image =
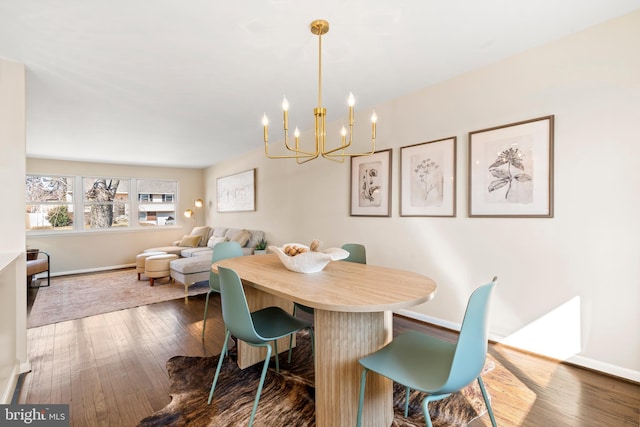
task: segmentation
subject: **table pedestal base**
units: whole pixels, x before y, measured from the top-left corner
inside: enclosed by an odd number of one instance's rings
[[[336,312],[316,309],[314,318],[316,346],[315,351],[315,380],[316,426],[352,426],[356,424],[359,394],[359,387],[362,369],[357,360],[380,349],[392,339],[392,312]],[[393,390],[391,381],[378,375],[368,375],[363,414],[363,426],[390,426],[393,419]]]
[[[315,343],[315,391],[316,425],[320,427],[352,426],[356,425],[359,394],[359,387],[362,368],[358,362],[359,359],[378,350],[392,340],[392,312],[339,312],[316,309],[314,317]],[[363,411],[363,426],[389,426],[393,420],[393,386],[391,381],[379,375],[370,374],[367,378],[367,386]],[[250,311],[254,311],[267,306],[279,306],[289,312],[293,311],[291,302],[248,286],[244,286]],[[242,369],[257,363],[262,363],[266,353],[266,349],[252,346],[238,340],[238,365]],[[283,357],[288,348],[289,338],[278,340],[278,348]]]

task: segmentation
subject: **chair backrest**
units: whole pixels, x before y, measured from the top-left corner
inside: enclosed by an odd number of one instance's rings
[[[244,291],[240,278],[234,270],[222,267],[218,267],[220,282],[222,314],[225,325],[232,335],[241,340],[251,343],[263,343],[264,339],[258,335],[254,327],[253,322]]]
[[[492,292],[496,284],[497,278],[493,278],[492,282],[481,286],[474,291],[469,299],[459,336],[448,380],[440,392],[447,393],[459,390],[474,381],[481,373],[485,363],[488,344],[489,316],[489,303]]]
[[[343,260],[346,261],[353,262],[357,263],[366,264],[366,253],[365,246],[360,244],[350,243],[342,245],[342,249],[348,251],[350,255]]]
[[[232,241],[222,242],[215,245],[213,249],[211,262],[214,263],[221,260],[241,256],[243,255],[242,249],[238,242]],[[220,284],[218,275],[212,271],[210,271],[209,284],[210,288],[219,292],[220,290]]]

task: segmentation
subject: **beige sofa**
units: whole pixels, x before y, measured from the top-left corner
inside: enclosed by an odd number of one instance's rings
[[[208,280],[211,266],[211,257],[215,244],[225,241],[238,241],[242,248],[244,255],[252,255],[255,247],[265,236],[265,232],[258,230],[250,230],[234,228],[202,226],[194,228],[189,236],[200,236],[199,240],[195,237],[186,236],[169,246],[146,249],[144,252],[157,251],[175,254],[181,257],[170,262],[170,274],[171,278],[185,285],[185,293],[189,292],[187,288],[197,282]]]

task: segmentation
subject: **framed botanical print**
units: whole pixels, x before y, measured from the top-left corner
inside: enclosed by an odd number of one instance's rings
[[[553,156],[554,116],[552,115],[468,133],[469,135],[469,217],[553,217]]]
[[[391,149],[376,151],[374,154],[366,156],[357,156],[351,157],[351,171],[350,175],[351,179],[350,190],[350,216],[376,216],[387,217],[391,216]]]
[[[400,216],[433,216],[452,217],[456,216],[456,137],[447,138],[403,147],[400,150],[401,161],[400,168],[401,183],[400,194]]]

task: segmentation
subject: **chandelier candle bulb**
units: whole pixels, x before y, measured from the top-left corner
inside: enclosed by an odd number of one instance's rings
[[[372,116],[371,115],[372,129],[372,139],[375,140],[376,138],[376,130],[377,116],[374,109]]]
[[[268,119],[265,112],[265,114],[263,116],[262,120],[264,135],[264,139],[265,145],[268,141]]]
[[[285,96],[282,103],[282,107],[284,115],[284,127],[285,133],[288,129],[288,113],[289,105],[288,101]]]
[[[353,127],[354,119],[354,108],[355,100],[353,94],[350,92],[348,99],[349,113],[349,125]]]

